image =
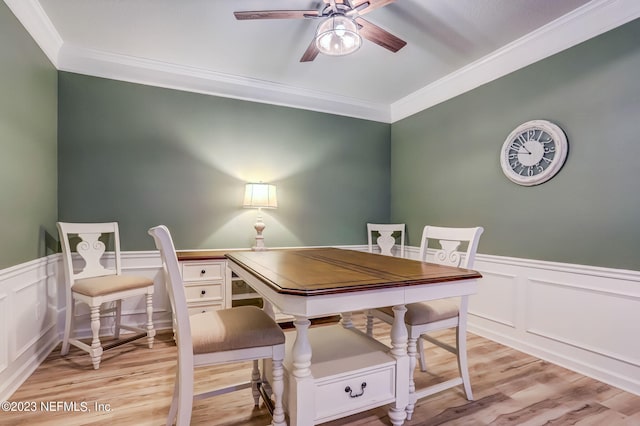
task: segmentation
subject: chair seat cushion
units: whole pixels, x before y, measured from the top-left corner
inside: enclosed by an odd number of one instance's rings
[[[405,316],[405,323],[408,325],[421,325],[430,323],[455,317],[459,315],[459,309],[458,304],[455,299],[444,299],[425,302],[414,303],[406,305],[407,309]],[[394,314],[391,307],[386,307],[378,309],[388,315],[393,316]]]
[[[107,275],[105,276],[95,277],[76,280],[72,288],[73,292],[92,297],[101,296],[123,291],[153,286],[153,280],[147,277],[132,275]]]
[[[194,354],[200,354],[256,347],[277,345],[285,343],[285,336],[278,324],[261,309],[254,306],[241,306],[225,309],[205,312],[190,316],[190,321]]]

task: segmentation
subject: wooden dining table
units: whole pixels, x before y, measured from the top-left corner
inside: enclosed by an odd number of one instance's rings
[[[404,320],[406,304],[411,303],[473,294],[477,291],[479,272],[402,258],[336,248],[309,248],[257,251],[240,251],[226,254],[228,267],[254,289],[264,299],[264,309],[273,316],[274,306],[283,313],[294,317],[295,332],[287,333],[287,351],[285,359],[285,406],[291,426],[306,426],[325,422],[388,404],[391,423],[397,426],[405,422],[412,389],[412,370],[415,366],[415,347],[411,358],[407,349],[408,335]],[[350,313],[387,306],[393,306],[394,320],[391,329],[391,347],[384,345],[353,326]],[[311,318],[340,313],[341,324],[309,328]]]

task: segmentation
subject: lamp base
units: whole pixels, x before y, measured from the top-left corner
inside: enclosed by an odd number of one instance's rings
[[[261,234],[261,233],[257,235],[255,239],[256,240],[255,244],[252,248],[253,251],[265,251],[266,249],[265,245],[264,244],[264,238]]]
[[[257,234],[255,238],[255,246],[252,247],[252,250],[257,251],[265,251],[266,249],[264,242],[264,238],[262,233],[266,226],[262,221],[262,217],[259,215],[255,224],[254,225]]]

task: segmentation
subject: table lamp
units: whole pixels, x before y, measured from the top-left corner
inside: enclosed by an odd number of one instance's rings
[[[262,219],[261,209],[266,208],[273,209],[277,208],[276,186],[274,185],[263,183],[247,183],[245,187],[245,193],[243,207],[248,208],[258,208],[258,216],[254,227],[257,233],[255,246],[251,250],[260,251],[265,250],[263,232],[265,225]]]

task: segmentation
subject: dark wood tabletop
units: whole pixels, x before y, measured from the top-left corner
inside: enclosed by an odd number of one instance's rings
[[[403,258],[387,256],[352,250],[333,248],[311,248],[279,250],[226,252],[226,257],[239,265],[279,293],[310,296],[379,289],[392,287],[442,283],[452,281],[481,278],[481,274],[476,271],[446,266]]]

